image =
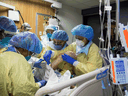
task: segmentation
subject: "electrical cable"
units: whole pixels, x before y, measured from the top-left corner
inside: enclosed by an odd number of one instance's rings
[[[24,20],[19,10],[15,10],[18,11],[23,22],[24,24]]]

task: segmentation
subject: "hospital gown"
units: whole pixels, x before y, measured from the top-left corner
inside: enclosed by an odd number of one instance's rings
[[[2,52],[4,53],[0,53],[0,96],[8,96],[8,94],[10,94],[14,96],[34,96],[34,95],[39,88],[39,85],[36,83],[35,82],[33,76],[32,71],[30,66],[26,60],[23,56],[14,52]]]
[[[93,43],[92,43],[90,47],[87,55],[84,53],[80,53],[82,54],[77,55],[77,61],[79,62],[75,68],[74,71],[76,75],[80,75],[96,70],[97,68],[101,68],[102,66],[102,59],[99,53],[99,49],[97,45]],[[72,52],[76,53],[76,43],[74,42],[71,44],[63,50],[59,51],[54,51],[54,56],[50,59],[52,59],[56,58],[59,54],[69,51],[74,51]]]

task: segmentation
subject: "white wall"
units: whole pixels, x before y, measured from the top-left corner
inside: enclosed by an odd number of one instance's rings
[[[60,30],[64,30],[68,33],[69,39],[68,44],[70,44],[72,40],[72,38],[71,29],[75,27],[76,25],[84,23],[83,22],[82,15],[81,14],[81,10],[73,7],[68,6],[63,4],[62,8],[60,10],[59,8],[59,13],[57,15],[58,19],[60,19]]]

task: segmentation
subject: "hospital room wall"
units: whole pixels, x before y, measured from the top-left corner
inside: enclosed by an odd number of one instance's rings
[[[97,44],[95,45],[99,45],[99,42],[98,37],[100,37],[100,28],[99,15],[95,15],[91,16],[85,17],[87,20],[87,24],[84,25],[88,25],[92,27],[94,31],[94,35],[93,42]]]
[[[60,10],[59,8],[59,13],[57,15],[58,19],[60,19],[60,27],[59,25],[60,29],[59,27],[60,30],[64,30],[68,33],[69,39],[68,44],[71,44],[72,42],[72,38],[71,29],[77,25],[83,23],[82,15],[81,14],[81,10],[70,6],[66,5],[63,4],[62,8]]]
[[[120,12],[120,23],[125,24],[123,25],[127,25],[128,21],[128,2],[126,3],[122,6],[121,5]]]
[[[15,6],[15,9],[20,11],[21,14],[24,20],[24,22],[25,22],[29,23],[32,28],[31,32],[35,33],[36,23],[36,13],[40,13],[49,15],[53,15],[55,14],[55,10],[50,7],[51,4],[47,2],[41,1],[43,0],[0,0],[0,2],[3,2],[10,5]],[[44,21],[42,17],[44,16],[38,18],[38,24],[41,25],[42,25],[42,26],[38,27],[38,38],[39,36],[39,31],[42,31],[43,33],[44,28],[43,30],[43,26]],[[8,9],[4,7],[0,6],[0,16],[5,15],[3,16],[8,16]],[[21,17],[19,22],[15,22],[18,28],[20,28],[22,23],[23,23]]]

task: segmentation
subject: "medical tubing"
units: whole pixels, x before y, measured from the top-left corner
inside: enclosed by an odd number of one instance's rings
[[[105,40],[106,38],[105,43],[105,48],[107,48],[107,41],[108,35],[106,35],[106,36]]]
[[[108,17],[107,23],[107,27],[108,39],[108,59],[110,57],[109,54],[109,48],[111,48],[110,42],[111,36],[110,37],[111,31],[111,20],[110,22],[111,14],[109,9],[107,12],[107,19]],[[107,2],[107,6],[110,6],[110,0],[106,0],[109,2]]]
[[[123,96],[123,95],[120,85],[118,84],[119,89],[121,93],[121,96]]]
[[[105,84],[104,86],[104,81],[102,79],[101,83],[102,85],[102,89],[106,89]]]
[[[104,6],[103,19],[102,18],[101,3],[103,1],[100,1],[99,8],[100,19],[101,29],[101,34],[100,38],[104,39],[103,32],[103,27],[105,15],[105,0],[104,2]],[[102,43],[102,48],[105,48],[103,47],[107,48],[105,47],[104,43],[105,41],[101,43],[101,39],[99,43],[99,47],[100,49]]]

